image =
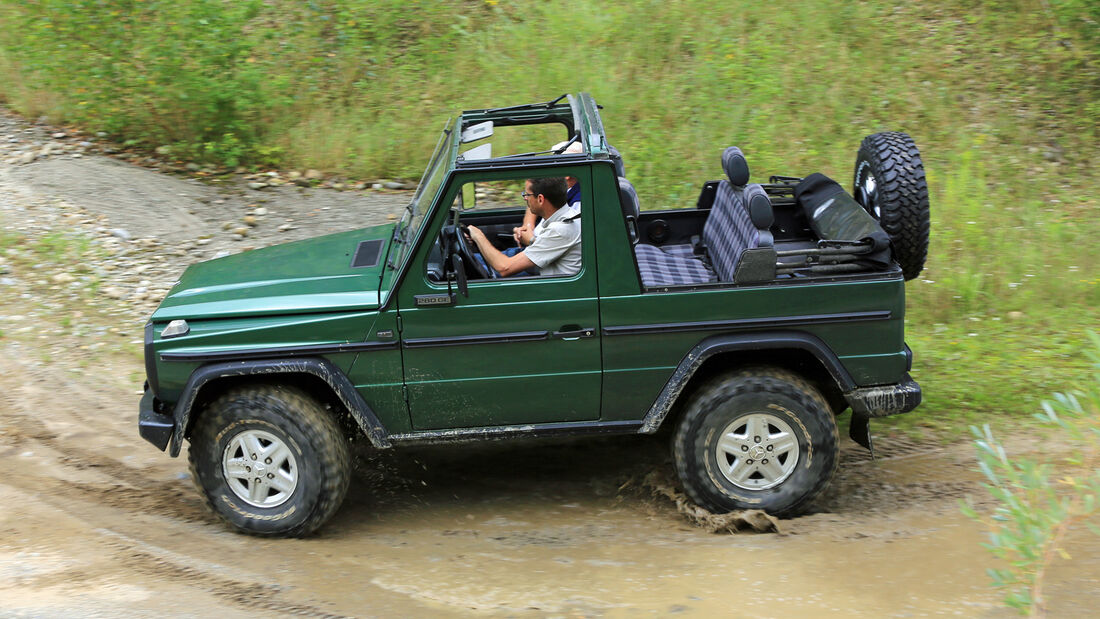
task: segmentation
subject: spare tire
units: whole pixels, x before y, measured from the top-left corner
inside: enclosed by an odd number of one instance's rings
[[[915,279],[920,273],[927,257],[930,223],[928,192],[923,164],[917,147],[910,136],[901,132],[883,132],[864,137],[859,149],[855,165],[853,196],[878,222],[890,237],[895,259],[900,263],[905,280]]]

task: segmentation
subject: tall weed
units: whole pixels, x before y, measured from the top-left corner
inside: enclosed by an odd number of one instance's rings
[[[1072,555],[1062,542],[1074,526],[1082,525],[1100,536],[1100,530],[1092,520],[1100,504],[1100,337],[1090,331],[1091,349],[1085,351],[1093,363],[1092,379],[1078,391],[1055,394],[1053,401],[1044,402],[1038,419],[1054,429],[1056,435],[1047,441],[1069,455],[1058,465],[1069,472],[1054,480],[1054,463],[1008,456],[1003,445],[987,424],[981,428],[971,427],[977,450],[979,468],[988,480],[985,486],[997,504],[991,514],[980,513],[972,504],[962,504],[963,512],[989,529],[989,542],[983,545],[1007,567],[988,569],[994,586],[1005,589],[1005,603],[1027,615],[1045,615],[1046,605],[1043,592],[1046,571],[1055,559],[1072,560]]]

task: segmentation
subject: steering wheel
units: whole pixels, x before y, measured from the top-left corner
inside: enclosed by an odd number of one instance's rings
[[[482,262],[477,260],[466,239],[466,226],[454,226],[453,231],[456,251],[461,255],[467,271],[467,275],[472,276],[477,279],[487,279],[494,278],[496,274],[493,270],[485,267]]]

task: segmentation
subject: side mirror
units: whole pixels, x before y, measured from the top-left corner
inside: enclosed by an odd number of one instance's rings
[[[457,281],[458,290],[464,297],[468,297],[468,286],[463,257],[457,252],[452,254],[451,258],[452,268],[452,278]],[[451,283],[449,278],[448,283]]]

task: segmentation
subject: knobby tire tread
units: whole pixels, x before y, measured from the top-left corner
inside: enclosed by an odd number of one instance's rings
[[[816,405],[829,419],[829,435],[822,438],[831,458],[827,469],[802,496],[799,500],[780,510],[767,510],[772,515],[778,517],[791,517],[801,514],[819,494],[827,487],[834,477],[839,463],[839,431],[827,402],[817,389],[798,374],[781,368],[760,367],[748,368],[718,377],[701,386],[689,401],[684,415],[678,424],[673,439],[674,464],[681,480],[691,479],[697,476],[694,465],[689,459],[695,459],[682,446],[687,444],[688,432],[720,402],[747,392],[779,393],[794,399],[805,410],[810,410]],[[725,511],[724,507],[717,505],[690,483],[683,483],[685,491],[694,502],[714,512]],[[703,480],[702,484],[708,484],[710,480]]]
[[[908,134],[901,132],[882,132],[865,137],[860,148],[860,156],[865,156],[880,171],[881,177],[875,177],[882,204],[892,204],[895,208],[882,208],[880,224],[891,238],[895,253],[906,280],[914,279],[922,270],[927,256],[930,222],[927,184],[923,163],[916,145]]]
[[[252,385],[228,391],[206,407],[197,421],[191,440],[213,440],[219,431],[235,421],[230,411],[234,403],[246,398],[257,400],[266,399],[293,412],[294,417],[301,421],[295,424],[317,448],[322,461],[318,463],[322,471],[323,483],[316,502],[308,516],[294,527],[284,531],[265,531],[238,527],[226,518],[216,506],[212,497],[202,489],[198,469],[200,465],[194,445],[188,450],[189,467],[192,478],[200,487],[200,494],[207,508],[224,521],[247,534],[260,537],[303,537],[313,532],[333,516],[342,503],[351,479],[351,457],[347,442],[335,420],[317,401],[296,388],[272,385]]]

